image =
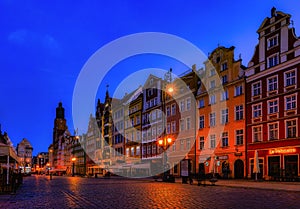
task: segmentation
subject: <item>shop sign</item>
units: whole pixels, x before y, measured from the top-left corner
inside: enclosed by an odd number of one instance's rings
[[[296,152],[296,148],[279,148],[275,149],[272,149],[268,152],[271,154],[281,154],[292,153]]]
[[[221,160],[228,160],[228,156],[226,155],[222,156],[218,156],[218,159]]]

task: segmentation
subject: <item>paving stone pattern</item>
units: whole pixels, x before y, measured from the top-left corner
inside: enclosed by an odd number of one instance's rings
[[[0,195],[0,209],[21,208],[118,208],[128,208],[132,209],[137,208],[189,208],[193,209],[198,208],[220,208],[224,209],[229,208],[296,208],[300,208],[300,193],[294,191],[264,190],[256,188],[231,187],[221,186],[201,186],[177,183],[171,183],[157,182],[152,179],[137,180],[137,179],[112,178],[108,179],[100,178],[62,177],[54,176],[51,181],[48,176],[33,176],[25,178],[23,183],[15,195]]]

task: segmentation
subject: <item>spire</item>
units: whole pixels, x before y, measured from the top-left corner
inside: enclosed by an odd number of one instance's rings
[[[109,92],[108,91],[109,85],[107,83],[106,88],[106,94],[105,101],[108,101],[110,97],[109,96]]]
[[[274,7],[272,7],[271,12],[271,17],[277,16],[276,15],[276,8]]]
[[[56,118],[64,119],[65,115],[64,117],[64,109],[62,105],[62,102],[59,102],[58,107],[56,109]]]

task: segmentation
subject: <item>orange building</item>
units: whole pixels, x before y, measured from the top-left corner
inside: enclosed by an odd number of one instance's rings
[[[199,74],[202,82],[196,96],[198,104],[199,115],[198,122],[198,130],[196,147],[198,166],[197,172],[205,169],[205,173],[214,173],[224,178],[245,178],[245,124],[245,96],[244,91],[245,87],[244,76],[244,71],[245,67],[241,65],[241,59],[234,60],[234,47],[227,48],[223,47],[217,47],[210,55],[208,61],[205,62],[205,69],[200,69]]]

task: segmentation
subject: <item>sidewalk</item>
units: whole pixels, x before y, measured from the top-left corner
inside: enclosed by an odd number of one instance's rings
[[[284,182],[264,181],[244,180],[237,180],[231,179],[227,180],[219,179],[218,180],[215,184],[215,186],[231,187],[250,188],[261,189],[272,190],[289,191],[300,192],[300,182]],[[180,178],[176,178],[176,183],[182,183],[182,179]],[[206,186],[211,186],[212,184],[208,181],[210,180],[205,180]],[[193,185],[198,185],[198,181],[193,180]],[[199,186],[204,186],[203,184],[204,182]]]

